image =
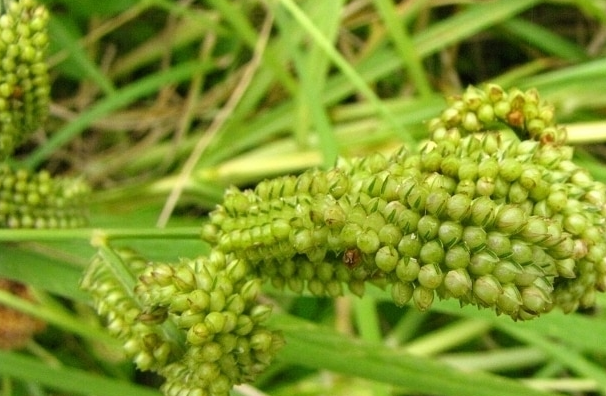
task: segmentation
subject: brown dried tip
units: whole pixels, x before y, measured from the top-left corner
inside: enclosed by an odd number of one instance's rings
[[[21,348],[27,344],[35,334],[42,331],[46,327],[46,323],[14,309],[0,305],[0,349],[8,350]],[[0,278],[0,289],[7,291],[14,295],[33,302],[33,298],[27,286],[18,282],[2,278]]]

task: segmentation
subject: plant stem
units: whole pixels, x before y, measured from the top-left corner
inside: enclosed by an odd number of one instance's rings
[[[200,229],[197,227],[179,227],[165,229],[145,228],[98,229],[92,228],[48,230],[28,229],[0,229],[0,242],[50,241],[83,240],[93,240],[93,244],[96,239],[103,240],[138,239],[200,239]]]

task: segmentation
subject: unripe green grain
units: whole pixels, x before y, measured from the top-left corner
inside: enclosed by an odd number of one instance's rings
[[[391,292],[392,298],[396,306],[401,307],[405,305],[409,302],[413,295],[414,289],[412,283],[408,282],[397,281],[392,284]]]
[[[442,283],[444,276],[439,265],[437,264],[425,264],[420,268],[417,280],[421,286],[430,289],[435,289],[439,287]]]
[[[402,237],[402,233],[400,229],[394,224],[388,223],[380,229],[378,234],[380,242],[385,245],[397,246]]]
[[[502,285],[502,293],[498,297],[497,302],[497,308],[501,311],[515,318],[523,302],[518,288],[514,284],[508,283]]]
[[[476,195],[483,196],[487,197],[493,195],[495,190],[495,182],[493,178],[487,177],[480,177],[477,181],[475,186],[476,188]]]
[[[463,233],[462,240],[471,253],[475,253],[483,250],[486,246],[486,242],[487,236],[486,232],[482,227],[476,226],[468,226],[464,228]]]
[[[463,232],[463,226],[459,222],[449,221],[443,221],[440,225],[438,231],[438,237],[441,242],[445,248],[449,248],[457,244],[461,240]]]
[[[418,223],[417,228],[417,233],[419,237],[426,241],[436,238],[441,223],[439,219],[432,215],[426,215],[421,217]]]
[[[441,189],[437,189],[430,192],[427,198],[425,208],[428,213],[438,217],[442,214],[446,206],[448,200],[450,196],[447,192]]]
[[[455,269],[460,268],[466,268],[469,264],[471,259],[471,255],[466,245],[462,244],[458,244],[448,249],[445,254],[444,260],[444,264],[449,268]]]
[[[515,281],[517,276],[523,274],[523,267],[516,263],[512,261],[508,260],[501,260],[497,262],[492,272],[496,279],[502,284],[506,284],[511,283]]]
[[[399,259],[396,268],[396,275],[399,280],[403,282],[412,282],[417,280],[419,273],[421,267],[415,258],[404,257]]]
[[[456,187],[455,192],[457,194],[467,195],[468,197],[472,198],[475,196],[476,192],[476,184],[474,180],[466,179],[464,179],[459,182]]]
[[[418,257],[420,251],[422,246],[422,242],[417,236],[416,234],[410,234],[403,236],[399,243],[397,247],[398,252],[404,257]]]
[[[537,266],[533,264],[529,264],[522,267],[522,273],[516,275],[515,281],[514,283],[518,286],[522,287],[529,286],[534,282],[540,277],[544,276],[543,270]]]
[[[531,245],[530,245],[524,241],[517,239],[513,239],[511,242],[511,249],[512,251],[511,260],[523,266],[529,264],[533,262],[533,251]]]
[[[519,161],[513,158],[505,158],[499,162],[499,168],[500,166],[499,173],[500,177],[504,180],[508,182],[512,182],[518,179],[522,173],[523,168]]]
[[[431,240],[422,245],[421,249],[419,253],[419,259],[421,263],[426,264],[439,264],[443,262],[445,255],[444,250],[442,244],[439,240]]]
[[[568,199],[566,192],[562,190],[553,190],[547,198],[547,203],[552,210],[556,213],[562,211],[566,207]]]
[[[395,248],[391,246],[382,246],[377,252],[375,256],[375,263],[378,268],[385,273],[389,273],[393,271],[396,267],[399,259],[399,255]],[[420,251],[423,252],[423,250]]]
[[[417,211],[423,210],[425,207],[427,198],[429,194],[429,190],[426,186],[418,185],[413,187],[406,197],[409,207],[414,210]]]
[[[380,240],[377,232],[372,229],[370,229],[363,232],[358,235],[356,241],[356,245],[360,251],[364,253],[371,254],[376,253],[380,246]]]
[[[568,258],[573,257],[575,248],[575,244],[572,238],[564,238],[558,243],[553,246],[549,247],[548,252],[553,258],[558,259],[564,259]]]
[[[458,177],[459,169],[461,162],[460,158],[455,155],[449,155],[442,160],[441,165],[441,169],[442,173],[446,176],[453,177]]]
[[[425,311],[430,308],[433,302],[434,298],[434,290],[423,286],[416,286],[413,292],[413,301],[416,307],[421,311]]]
[[[468,273],[465,269],[461,268],[450,270],[446,273],[443,282],[445,288],[454,298],[458,298],[467,295],[471,291],[472,287],[472,281]]]
[[[564,217],[563,226],[566,231],[574,235],[579,235],[583,234],[583,233],[590,222],[590,220],[586,218],[583,214],[579,213],[572,213]]]
[[[548,308],[551,303],[551,299],[548,293],[541,289],[533,285],[531,285],[522,289],[521,295],[524,308],[528,311],[534,314],[539,314],[544,312]]]
[[[501,285],[497,279],[491,275],[483,275],[476,279],[473,283],[473,291],[474,295],[479,301],[482,304],[489,307],[495,306],[499,297],[502,293],[502,289]]]
[[[456,222],[461,222],[466,219],[470,212],[471,208],[471,200],[470,196],[462,194],[455,194],[449,198],[446,204],[446,213],[448,217],[452,220]]]
[[[527,219],[527,215],[524,210],[517,206],[505,205],[497,213],[494,225],[497,230],[507,235],[511,235],[518,232],[526,225]]]
[[[499,260],[493,253],[487,250],[486,250],[476,253],[471,256],[470,262],[467,268],[470,273],[476,275],[484,275],[491,274]]]
[[[497,204],[492,200],[488,197],[484,196],[474,199],[472,202],[470,217],[472,224],[483,227],[488,228],[494,223],[497,211]]]

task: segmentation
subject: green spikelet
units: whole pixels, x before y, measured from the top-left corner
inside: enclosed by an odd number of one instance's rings
[[[448,98],[448,107],[442,113],[440,117],[433,120],[429,123],[429,129],[433,140],[441,140],[452,128],[456,128],[461,135],[489,130],[490,126],[496,123],[503,123],[512,128],[521,139],[530,139],[549,144],[566,144],[566,130],[555,124],[553,107],[541,101],[536,90],[521,91],[517,89],[506,91],[494,84],[488,84],[480,88],[471,86],[461,95]]]
[[[2,2],[0,20],[0,162],[12,154],[15,148],[31,133],[39,127],[48,114],[50,86],[45,58],[48,44],[47,27],[49,16],[46,9],[33,0],[8,0]]]
[[[565,146],[566,131],[554,124],[552,107],[541,103],[535,91],[504,91],[492,84],[483,89],[471,88],[459,98],[453,98],[440,117],[428,123],[433,137],[416,154],[402,150],[389,157],[377,154],[364,158],[342,161],[330,171],[310,170],[297,177],[288,176],[262,182],[253,190],[240,191],[234,188],[227,192],[224,204],[215,210],[203,234],[208,241],[250,262],[258,276],[268,279],[277,287],[287,287],[296,292],[307,289],[316,295],[334,296],[342,293],[341,284],[348,284],[353,293],[362,294],[365,281],[392,286],[394,301],[400,306],[412,299],[419,309],[429,309],[436,295],[440,298],[458,298],[462,303],[488,307],[517,319],[529,319],[559,306],[566,312],[593,304],[596,291],[606,287],[604,255],[606,248],[602,216],[605,200],[605,187],[571,162],[572,148]],[[496,122],[510,126],[514,133],[484,131]]]
[[[162,387],[165,395],[206,394],[217,396],[227,396],[233,385],[253,381],[270,363],[283,343],[282,335],[268,329],[262,324],[270,315],[271,307],[256,302],[260,289],[260,280],[250,277],[248,265],[245,261],[215,250],[207,257],[173,263],[148,263],[130,252],[118,251],[122,261],[138,279],[133,290],[127,289],[111,271],[112,267],[99,256],[93,260],[82,282],[82,287],[92,294],[98,313],[105,318],[112,333],[124,342],[124,349],[141,370],[154,370],[167,379]]]
[[[135,293],[150,312],[164,312],[166,318],[174,323],[186,337],[186,351],[180,358],[158,371],[167,379],[162,388],[166,395],[178,395],[198,389],[217,396],[227,395],[234,384],[253,381],[272,360],[283,341],[280,335],[265,328],[262,324],[268,317],[271,311],[270,307],[258,304],[256,300],[260,290],[260,279],[250,278],[248,263],[216,250],[209,256],[170,265],[159,263],[152,264],[142,274]]]
[[[7,164],[0,164],[0,228],[70,228],[84,226],[87,221],[87,206],[90,193],[89,186],[80,179],[62,178],[52,178],[48,172],[44,171],[33,173],[23,170],[14,171]]]
[[[179,339],[169,339],[167,331],[159,325],[165,317],[162,312],[143,312],[142,304],[135,299],[132,291],[127,289],[103,256],[99,254],[92,259],[81,282],[81,288],[89,293],[92,297],[97,313],[105,319],[106,326],[111,334],[123,342],[125,354],[133,360],[140,370],[158,370],[173,360],[180,351],[178,343]],[[116,252],[121,264],[127,271],[135,276],[143,272],[146,265],[145,259],[130,250],[123,249]]]

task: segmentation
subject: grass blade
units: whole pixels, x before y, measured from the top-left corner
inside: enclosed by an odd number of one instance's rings
[[[158,391],[140,386],[127,382],[101,376],[73,368],[62,366],[57,367],[14,352],[0,351],[0,373],[9,376],[25,381],[35,382],[56,390],[82,395],[118,395],[141,396],[161,396],[162,394]]]
[[[286,337],[287,343],[279,356],[288,363],[321,369],[326,369],[347,375],[388,383],[411,392],[434,395],[447,396],[544,396],[555,394],[529,388],[517,381],[503,378],[495,375],[480,372],[466,373],[431,359],[414,356],[373,343],[365,343],[359,340],[350,339],[329,330],[302,320],[282,315],[276,316],[271,319],[273,325],[281,329]]]

